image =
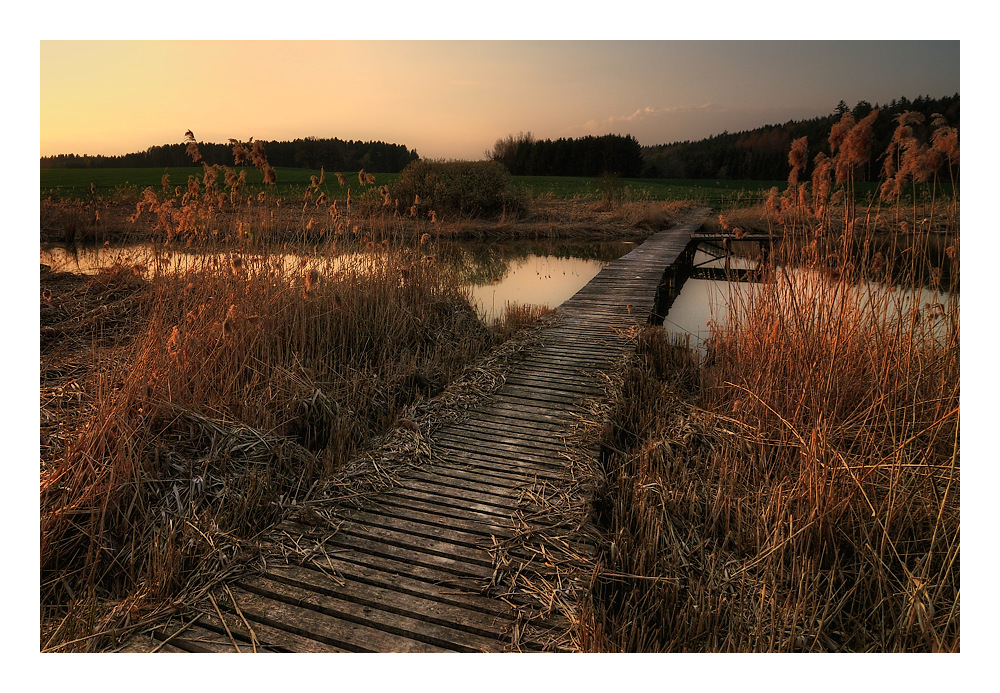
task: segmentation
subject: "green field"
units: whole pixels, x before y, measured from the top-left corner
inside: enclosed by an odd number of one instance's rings
[[[189,176],[203,176],[203,168],[199,166],[164,169],[152,168],[64,169],[40,169],[40,183],[41,199],[87,199],[91,193],[91,185],[95,194],[105,199],[128,198],[133,197],[147,187],[161,190],[163,174],[168,174],[170,187],[185,187]],[[310,183],[311,176],[320,176],[320,171],[295,168],[276,168],[277,181],[276,192],[283,198],[300,198],[304,187]],[[358,189],[357,172],[345,173],[349,183],[342,188],[333,174],[328,172],[322,189],[330,198],[346,197],[347,187],[352,187],[356,196]],[[255,192],[262,184],[262,173],[251,167],[236,167],[245,171],[248,184]],[[399,174],[376,174],[376,186],[391,183]]]
[[[202,176],[203,168],[194,166],[168,169],[138,168],[112,169],[45,169],[40,171],[40,190],[42,199],[87,199],[91,193],[91,185],[96,195],[106,199],[129,199],[148,186],[160,190],[162,176],[167,173],[171,187],[185,186],[189,176]],[[616,181],[629,200],[661,200],[692,199],[711,204],[731,203],[743,200],[759,200],[773,186],[784,187],[783,181],[668,180],[664,179],[621,179]],[[608,182],[600,178],[545,176],[513,176],[513,184],[525,187],[534,198],[551,197],[555,199],[600,199]],[[319,176],[319,171],[294,168],[276,168],[278,182],[275,192],[284,198],[298,198],[312,176]],[[357,172],[345,172],[349,185],[341,187],[332,173],[328,171],[322,190],[331,198],[346,197],[347,186],[352,188],[352,195],[358,195]],[[254,190],[261,185],[261,174],[252,168],[246,168],[248,183]],[[376,185],[391,184],[399,174],[376,174]]]

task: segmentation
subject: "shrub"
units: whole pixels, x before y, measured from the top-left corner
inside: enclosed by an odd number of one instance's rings
[[[425,215],[433,211],[437,215],[452,214],[469,217],[521,216],[527,207],[523,194],[512,189],[510,177],[504,166],[496,162],[445,161],[432,161],[422,160],[413,162],[406,167],[392,189],[392,196],[400,200],[400,204],[407,204],[411,215]]]

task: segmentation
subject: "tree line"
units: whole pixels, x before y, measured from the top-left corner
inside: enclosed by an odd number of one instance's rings
[[[637,140],[631,135],[586,136],[582,138],[562,138],[555,140],[537,140],[529,133],[522,133],[497,140],[492,150],[487,152],[487,158],[503,164],[514,175],[557,176],[577,176],[592,177],[606,174],[616,174],[622,177],[640,177],[644,165],[642,149]]]
[[[336,138],[309,137],[290,141],[262,141],[267,157],[272,166],[303,168],[317,170],[321,168],[331,171],[354,171],[362,169],[383,173],[399,173],[409,163],[419,158],[417,152],[399,144],[392,144],[379,141],[347,141]],[[186,143],[153,146],[144,151],[115,156],[63,154],[41,158],[41,168],[164,168],[192,166]],[[204,160],[210,163],[235,166],[233,144],[206,143],[198,142],[197,146]]]
[[[782,180],[788,176],[790,145],[795,140],[807,136],[809,162],[819,151],[830,155],[829,134],[833,125],[849,112],[859,121],[874,110],[879,110],[873,126],[872,157],[859,171],[859,180],[876,181],[882,168],[878,157],[888,149],[897,124],[897,116],[907,111],[924,115],[924,123],[916,129],[929,129],[933,114],[941,114],[952,128],[959,128],[959,94],[936,99],[926,96],[910,100],[904,97],[882,105],[860,100],[852,109],[842,100],[830,115],[807,120],[788,122],[735,133],[726,132],[700,141],[688,141],[642,148],[644,160],[643,177],[657,178]],[[916,132],[920,138],[926,142],[926,132]]]

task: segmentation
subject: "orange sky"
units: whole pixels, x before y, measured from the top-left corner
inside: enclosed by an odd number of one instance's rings
[[[399,142],[431,158],[479,158],[499,137],[528,130],[541,139],[613,133],[632,134],[647,146],[830,113],[839,101],[887,101],[895,96],[946,96],[959,91],[959,42],[934,42],[544,41],[509,42],[443,41],[397,42],[41,41],[40,46],[40,152],[42,156],[62,153],[121,154],[181,140],[189,128],[200,140],[222,142],[230,138],[287,139],[310,136]]]

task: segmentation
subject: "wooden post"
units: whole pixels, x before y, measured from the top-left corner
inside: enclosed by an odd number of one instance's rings
[[[657,288],[653,309],[649,315],[648,325],[661,326],[671,306],[681,291],[685,282],[692,275],[695,253],[698,246],[698,241],[692,241],[670,266],[666,268]]]

